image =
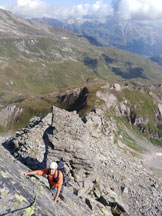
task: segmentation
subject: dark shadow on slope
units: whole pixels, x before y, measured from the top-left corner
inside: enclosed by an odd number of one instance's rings
[[[147,77],[141,73],[143,73],[143,68],[139,67],[133,68],[127,68],[127,69],[124,73],[120,68],[114,67],[112,67],[112,71],[117,75],[121,76],[122,78],[127,79],[138,78],[147,79]]]
[[[49,142],[48,138],[48,134],[51,135],[53,135],[55,128],[51,126],[49,126],[45,131],[43,135],[44,145],[45,143],[45,149],[44,158],[42,162],[42,163],[45,169],[47,166],[47,161],[48,151],[49,147],[53,149],[54,149],[54,145],[53,147],[52,143]]]
[[[108,66],[116,60],[112,58],[111,58],[108,56],[104,54],[102,54],[102,58],[103,57],[105,61],[107,66]]]
[[[127,68],[131,68],[133,65],[133,63],[129,61],[128,61],[124,63],[125,67]]]
[[[97,59],[93,59],[88,56],[87,55],[84,59],[84,65],[85,65],[93,70],[93,73],[100,77],[100,76],[97,71],[98,61]]]
[[[78,37],[82,37],[87,39],[92,45],[99,46],[103,47],[103,46],[100,42],[99,43],[97,39],[91,36],[89,36],[85,34],[83,35],[78,35]]]
[[[88,56],[87,55],[84,59],[84,64],[90,68],[92,69],[96,69],[98,64],[98,63],[97,59],[93,59]]]

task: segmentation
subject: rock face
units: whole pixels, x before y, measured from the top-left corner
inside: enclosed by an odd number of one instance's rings
[[[7,106],[6,108],[3,108],[0,112],[0,125],[4,127],[8,127],[7,126],[10,122],[11,120],[16,118],[18,116],[23,112],[23,109],[15,106],[15,105],[11,106]]]
[[[161,105],[162,97],[162,90],[161,85],[154,85],[147,87],[139,89],[137,89],[137,87],[132,88],[127,86],[121,87],[119,84],[115,83],[117,84],[109,85],[109,84],[102,87],[96,94],[100,99],[104,101],[106,107],[109,111],[113,109],[115,112],[117,116],[125,116],[129,123],[138,127],[142,133],[144,133],[148,138],[152,138],[157,140],[161,142],[162,140],[162,131],[160,130],[162,123],[162,103]],[[147,97],[148,101],[144,101],[143,97]],[[144,111],[140,111],[144,109],[145,107],[146,114]],[[137,97],[141,97],[140,94],[142,95],[143,98],[139,98]],[[133,93],[134,89],[136,92],[136,94]],[[150,90],[154,90],[154,94],[152,91]],[[157,95],[157,92],[159,92],[159,95]],[[136,98],[136,101],[133,99]],[[130,101],[132,100],[133,102]],[[149,112],[147,111],[150,110]]]
[[[159,111],[161,116],[162,116],[162,104],[158,104]]]
[[[107,118],[104,112],[98,108],[87,114],[83,121],[76,112],[69,112],[53,106],[53,112],[49,114],[43,119],[33,118],[27,127],[18,131],[14,137],[4,143],[4,146],[10,150],[12,154],[25,164],[32,169],[38,169],[48,167],[51,161],[62,160],[66,165],[66,170],[70,179],[68,189],[81,199],[89,208],[88,212],[80,212],[75,215],[128,215],[135,216],[144,215],[146,216],[161,215],[161,211],[160,207],[162,204],[160,184],[159,180],[152,177],[150,171],[148,171],[142,163],[141,159],[132,155],[130,149],[126,148],[124,144],[115,141],[115,136],[116,126],[115,121],[111,118]],[[75,196],[71,194],[68,198],[68,200]]]
[[[65,108],[65,109],[69,111],[74,111],[75,109],[78,113],[81,109],[85,108],[87,102],[88,90],[86,87],[80,87],[82,88],[77,88],[66,91],[64,94],[57,96],[57,102],[61,104],[61,106]]]
[[[91,215],[90,209],[85,205],[81,199],[80,199],[66,188],[64,192],[66,196],[66,203],[60,200],[55,205],[52,199],[52,195],[50,191],[40,179],[32,177],[25,177],[19,172],[23,171],[27,171],[27,169],[24,165],[13,158],[1,145],[0,148],[0,216],[11,215],[15,214],[23,216],[46,215],[52,216],[56,215],[58,216],[65,215],[69,216],[76,215]]]

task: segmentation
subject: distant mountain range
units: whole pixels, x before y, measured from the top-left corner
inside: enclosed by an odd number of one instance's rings
[[[89,38],[94,44],[96,41],[96,45],[108,46],[112,46],[146,56],[151,56],[155,55],[162,54],[162,29],[157,25],[153,24],[151,25],[147,23],[142,23],[135,21],[128,21],[120,20],[108,17],[106,20],[102,21],[95,20],[86,18],[82,19],[70,19],[63,21],[55,20],[57,19],[46,18],[38,19],[51,25],[56,27],[60,27],[68,30],[74,33],[80,34]]]
[[[158,55],[157,56],[153,56],[152,55],[151,60],[157,63],[162,66],[162,55]]]

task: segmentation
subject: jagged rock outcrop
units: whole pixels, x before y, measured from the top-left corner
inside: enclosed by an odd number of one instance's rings
[[[141,101],[139,104],[134,102],[135,103],[130,102],[129,98],[131,98],[131,91],[136,90],[138,89],[137,87],[132,88],[127,86],[121,87],[118,83],[114,83],[116,84],[110,85],[108,84],[102,87],[96,94],[100,99],[104,101],[105,106],[107,110],[111,110],[115,111],[116,115],[119,116],[125,116],[130,124],[135,125],[139,128],[141,132],[145,134],[148,138],[152,138],[158,140],[158,141],[162,141],[162,131],[158,128],[161,128],[162,122],[162,109],[161,102],[162,98],[160,96],[162,92],[161,89],[161,85],[153,85],[146,88],[139,87],[139,91],[143,93],[147,88],[148,93],[144,92],[146,97],[149,93],[149,100],[153,102],[149,104],[146,103],[145,106],[150,106],[153,111],[154,112],[148,114],[144,113],[140,114],[138,110],[142,110],[142,104],[145,103],[142,97]],[[128,99],[124,97],[122,90],[124,91],[124,88],[129,90],[129,95],[127,91],[127,93]],[[155,94],[149,90],[155,90],[155,92],[159,92],[159,95]],[[137,95],[132,94],[134,95],[132,97],[138,96],[136,99],[138,101],[138,97],[139,92],[137,92]],[[119,96],[120,93],[123,96]],[[141,96],[144,97],[144,94]],[[152,125],[152,127],[149,126]],[[117,93],[120,92],[119,94]]]
[[[66,92],[62,94],[57,96],[57,102],[61,104],[61,107],[63,107],[67,110],[70,111],[74,111],[75,109],[78,113],[81,109],[85,108],[85,107],[87,103],[88,89],[85,87],[79,87],[81,88],[70,89],[66,91]]]
[[[84,123],[76,112],[69,112],[53,106],[53,113],[48,114],[44,119],[33,119],[27,127],[18,131],[14,137],[4,144],[5,147],[10,149],[11,153],[30,168],[35,169],[42,168],[49,165],[52,160],[62,160],[65,162],[70,180],[68,188],[85,202],[91,211],[86,215],[128,215],[135,216],[144,215],[146,216],[161,215],[161,211],[160,207],[162,203],[161,196],[161,192],[159,180],[152,177],[150,172],[143,166],[141,159],[132,156],[131,151],[122,143],[116,142],[114,132],[116,129],[115,121],[111,118],[107,118],[105,114],[101,109],[97,108],[91,112],[84,118]]]
[[[116,83],[112,85],[111,88],[112,89],[113,89],[120,92],[121,91],[121,87],[120,84]]]
[[[10,122],[11,120],[16,118],[18,116],[23,112],[23,108],[16,107],[16,105],[11,105],[13,106],[8,106],[4,108],[0,111],[0,125],[4,127],[8,127],[7,126]]]

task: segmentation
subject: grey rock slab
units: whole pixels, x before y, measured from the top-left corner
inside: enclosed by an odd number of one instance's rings
[[[67,215],[71,216],[91,215],[91,211],[90,210],[83,201],[76,196],[67,189],[65,189],[64,195],[66,198],[66,202],[59,200],[58,203],[54,204],[52,198],[51,192],[36,178],[27,176],[23,176],[20,172],[25,170],[27,171],[26,167],[18,161],[17,161],[0,145],[0,183],[1,181],[0,188],[0,213],[1,215],[18,213],[16,214],[20,215],[27,216],[35,214],[36,215],[47,215],[52,216],[57,215],[55,216]]]

